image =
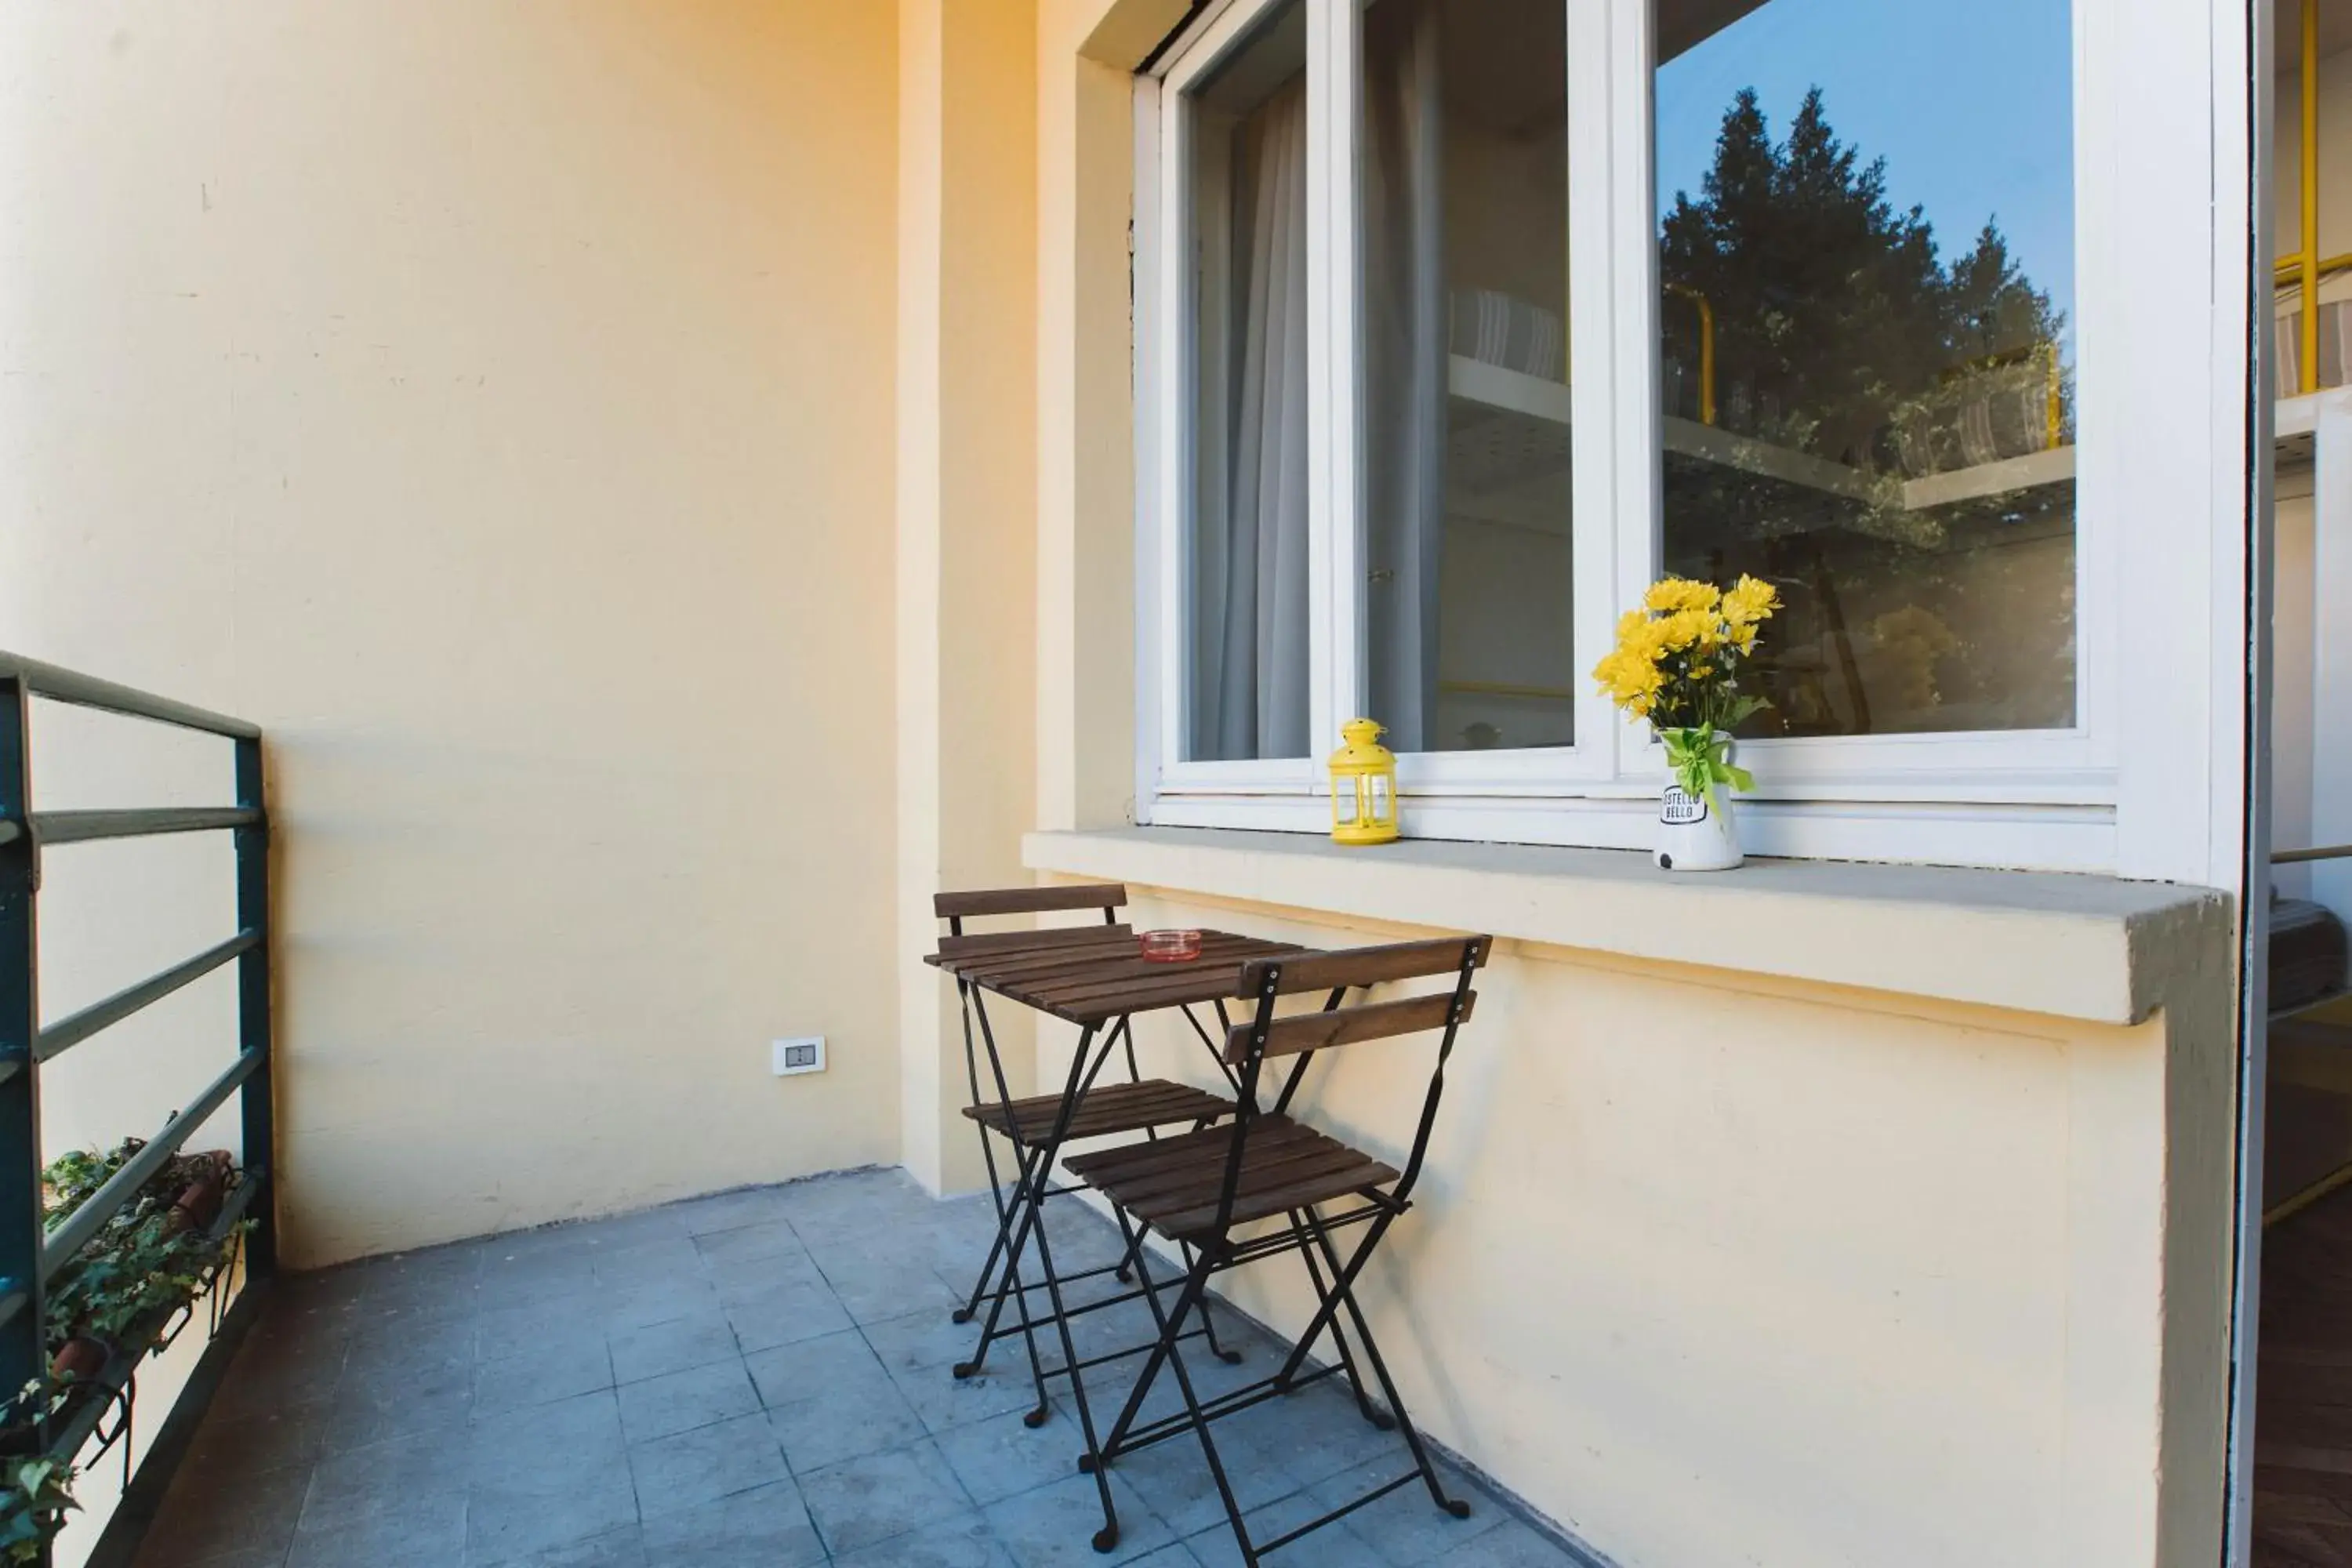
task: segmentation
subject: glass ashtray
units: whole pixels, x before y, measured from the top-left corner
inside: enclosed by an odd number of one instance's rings
[[[1143,931],[1138,938],[1141,957],[1148,962],[1176,963],[1196,960],[1202,952],[1202,932],[1196,929],[1171,929]]]

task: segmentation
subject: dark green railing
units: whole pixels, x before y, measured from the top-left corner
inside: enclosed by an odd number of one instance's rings
[[[46,1372],[47,1285],[232,1095],[239,1096],[245,1173],[221,1224],[253,1221],[243,1245],[248,1281],[275,1271],[274,1136],[270,1079],[269,876],[260,731],[253,724],[0,651],[0,1391],[14,1392]],[[217,944],[77,1013],[42,1027],[38,1005],[38,898],[45,847],[104,839],[224,829],[234,833],[238,930]],[[238,967],[240,1040],[236,1060],[53,1232],[45,1232],[42,1208],[39,1069],[44,1063],[214,970],[233,963]],[[37,698],[217,735],[233,743],[235,805],[227,807],[34,812],[28,726],[30,703]],[[87,1436],[97,1417],[93,1412],[49,1435],[53,1451],[68,1456]],[[150,1346],[122,1345],[103,1381],[120,1386]]]

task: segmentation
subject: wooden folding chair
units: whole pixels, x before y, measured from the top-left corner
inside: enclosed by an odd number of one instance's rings
[[[1106,1520],[1093,1544],[1106,1553],[1118,1546],[1118,1524],[1104,1471],[1122,1455],[1188,1431],[1195,1432],[1246,1563],[1419,1479],[1447,1514],[1466,1517],[1468,1503],[1448,1497],[1395,1386],[1353,1291],[1363,1268],[1391,1225],[1409,1209],[1442,1097],[1445,1064],[1476,999],[1471,982],[1487,957],[1491,938],[1475,936],[1255,961],[1243,967],[1242,994],[1255,1004],[1254,1018],[1229,1027],[1224,1054],[1239,1069],[1240,1098],[1234,1121],[1157,1142],[1070,1157],[1065,1168],[1113,1205],[1159,1330],[1159,1338],[1107,1440],[1080,1462],[1097,1477]],[[1270,1542],[1253,1543],[1210,1429],[1214,1421],[1331,1375],[1344,1376],[1366,1421],[1402,1433],[1415,1468]],[[1435,1031],[1441,1035],[1420,1121],[1403,1171],[1297,1122],[1287,1112],[1315,1053],[1353,1043]],[[1292,1252],[1302,1257],[1319,1307],[1278,1372],[1204,1402],[1198,1397],[1181,1349],[1188,1316],[1204,1309],[1210,1279],[1227,1269]],[[1162,1310],[1142,1239],[1150,1231],[1180,1244],[1189,1266],[1172,1311]],[[1445,992],[1340,1006],[1346,989],[1451,973],[1455,983]],[[1175,1374],[1184,1409],[1139,1426],[1136,1419],[1163,1366]],[[1296,1057],[1271,1109],[1259,1108],[1259,1084],[1269,1058]],[[1276,1016],[1279,997],[1314,990],[1332,993],[1323,1010]],[[1307,1356],[1328,1330],[1337,1356],[1332,1364],[1304,1371]],[[1333,1236],[1359,1225],[1366,1228],[1344,1260]],[[1383,1405],[1375,1405],[1360,1366],[1369,1365]],[[1244,1226],[1278,1220],[1273,1230],[1244,1234]]]
[[[1057,1276],[1034,1207],[1069,1189],[1051,1187],[1055,1160],[1067,1142],[1139,1132],[1153,1138],[1163,1125],[1202,1127],[1232,1111],[1232,1102],[1187,1084],[1140,1076],[1130,1026],[1124,1018],[1101,1044],[1102,1053],[1123,1043],[1129,1081],[1098,1086],[1089,1071],[1063,1092],[1013,1099],[981,988],[957,975],[971,1100],[962,1113],[977,1126],[999,1222],[996,1237],[965,1304],[952,1315],[957,1323],[970,1322],[986,1299],[991,1308],[974,1356],[953,1369],[960,1379],[975,1375],[994,1339],[1018,1331],[1028,1351],[1039,1401],[1024,1418],[1033,1428],[1047,1419],[1046,1372],[1037,1353],[1036,1331],[1067,1315],[1061,1287],[1107,1273],[1129,1282],[1131,1261]],[[935,895],[935,914],[949,924],[937,956],[949,961],[984,952],[992,959],[1019,954],[1050,965],[1058,954],[1078,963],[1103,951],[1107,936],[1132,935],[1117,916],[1127,897],[1121,884],[947,891]],[[1093,910],[1102,912],[1102,925],[971,934],[964,930],[967,919]],[[1020,1266],[1025,1240],[1035,1232],[1044,1280],[1024,1284]],[[1009,1190],[998,1163],[992,1134],[1010,1144],[1014,1177]],[[1051,1293],[1053,1315],[1039,1321],[1029,1311],[1028,1294],[1041,1289]],[[1066,1373],[1083,1404],[1078,1364],[1065,1331]],[[1018,1328],[999,1329],[998,1319],[1008,1300],[1015,1308]],[[1222,1358],[1231,1353],[1215,1345],[1213,1328],[1204,1312],[1201,1331]],[[1118,1305],[1120,1298],[1089,1303],[1082,1311]],[[984,1053],[989,1073],[984,1084],[979,1060]]]

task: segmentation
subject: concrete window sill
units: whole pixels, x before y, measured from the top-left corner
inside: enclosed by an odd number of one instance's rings
[[[1665,874],[1637,852],[1412,839],[1373,849],[1343,848],[1317,835],[1132,826],[1126,829],[1029,834],[1024,859],[1032,869],[1150,889],[1409,925],[1488,931],[1502,938],[2124,1025],[2145,1021],[2185,975],[2228,958],[2230,900],[2211,889],[2074,875],[1821,861],[1755,860],[1727,874]]]

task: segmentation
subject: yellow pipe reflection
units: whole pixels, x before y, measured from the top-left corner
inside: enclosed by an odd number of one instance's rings
[[[1716,365],[1715,355],[1715,321],[1710,302],[1704,294],[1688,285],[1668,282],[1667,289],[1695,301],[1699,313],[1701,331],[1700,380],[1700,416],[1702,424],[1711,426],[1717,424],[1717,410],[1715,397]]]

